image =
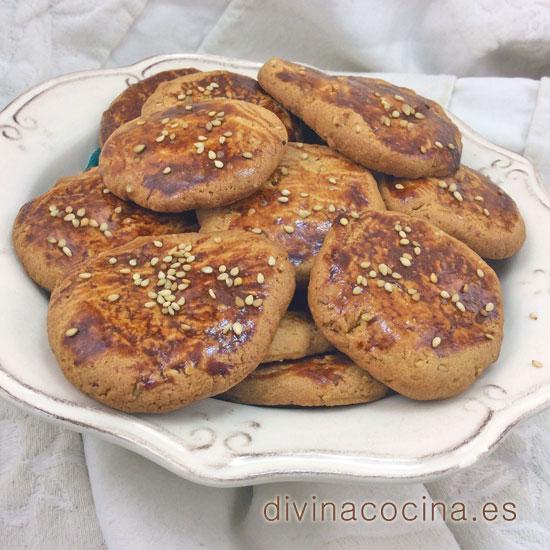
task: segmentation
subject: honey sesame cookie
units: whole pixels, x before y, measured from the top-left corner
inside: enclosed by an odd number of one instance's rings
[[[154,92],[160,83],[193,73],[198,71],[192,68],[183,68],[164,71],[151,76],[137,82],[131,85],[115,98],[103,114],[101,119],[99,139],[100,146],[102,146],[115,129],[123,124],[140,116],[142,107],[147,98]]]
[[[269,177],[281,160],[287,140],[286,130],[276,115],[260,106],[245,102],[219,99],[204,103],[176,107],[131,121],[117,129],[109,138],[103,147],[99,161],[99,167],[108,188],[119,197],[155,211],[178,212],[199,208],[212,208],[240,199],[256,191]]]
[[[263,88],[307,124],[332,147],[359,163],[374,170],[400,177],[444,176],[455,172],[459,165],[462,147],[460,132],[437,103],[418,95],[412,90],[394,85],[380,79],[348,76],[330,76],[319,71],[273,57],[265,63],[259,71],[258,80]]]
[[[408,397],[421,400],[446,398],[462,392],[498,357],[503,333],[503,306],[500,284],[494,271],[474,252],[464,244],[425,221],[402,213],[370,211],[345,226],[336,223],[328,234],[312,269],[308,293],[313,319],[329,341],[383,384]]]
[[[308,356],[323,353],[332,350],[333,348],[316,326],[308,313],[299,311],[288,311],[282,319],[266,356],[262,359],[262,363],[268,363],[278,361],[299,359]]]
[[[399,179],[388,177],[381,178],[380,189],[388,209],[403,212],[427,220],[468,245],[482,257],[492,259],[504,259],[512,256],[520,249],[525,239],[525,225],[514,200],[482,173],[462,165],[455,174],[442,178]]]
[[[307,357],[302,359],[262,365],[242,381],[220,397],[235,402],[254,405],[285,406],[333,406],[365,403],[377,400],[387,395],[389,389],[376,380],[363,369],[359,368],[343,354],[336,353]]]
[[[51,190],[24,205],[16,218],[13,229],[13,241],[16,252],[29,276],[42,287],[51,290],[59,279],[78,263],[143,235],[188,232],[196,229],[195,214],[158,214],[119,199],[106,189],[97,167],[78,175],[61,178]]]
[[[52,294],[48,315],[48,334],[51,347],[66,377],[83,392],[106,405],[128,412],[166,412],[227,390],[256,368],[265,354],[290,301],[294,288],[294,273],[284,251],[263,237],[245,235],[240,230],[209,235],[194,233],[153,237],[140,237],[129,243],[84,263],[57,284]],[[253,296],[252,304],[248,304],[247,296]],[[116,257],[115,265],[108,260]]]
[[[285,248],[297,272],[297,284],[301,286],[307,285],[310,269],[332,222],[339,214],[348,217],[358,216],[365,208],[386,209],[376,182],[369,171],[325,146],[289,142],[280,165],[260,191],[228,206],[216,209],[197,212],[202,231],[214,231],[238,228],[265,235]],[[340,222],[345,223],[345,217]]]
[[[247,76],[223,70],[205,72],[198,72],[177,78],[160,84],[154,92],[143,105],[142,114],[147,115],[176,106],[199,103],[216,99],[242,100],[259,105],[271,111],[281,119],[287,131],[290,140],[299,140],[302,135],[301,126],[298,120],[291,116],[282,105],[264,92],[256,80]]]

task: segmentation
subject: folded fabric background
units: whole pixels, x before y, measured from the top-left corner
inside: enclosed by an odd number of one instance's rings
[[[251,488],[222,490],[201,487],[180,479],[135,454],[87,436],[83,452],[81,436],[49,424],[0,401],[0,530],[5,548],[168,548],[367,548],[456,548],[545,548],[550,537],[550,460],[549,411],[520,424],[494,453],[467,470],[430,484],[354,486],[305,483],[268,485]],[[545,1],[475,1],[426,3],[421,0],[404,0],[325,3],[315,0],[254,1],[250,0],[120,0],[92,3],[79,0],[50,2],[6,0],[0,4],[0,16],[5,32],[0,33],[0,106],[31,84],[67,71],[121,65],[155,54],[195,51],[263,60],[274,53],[330,69],[409,73],[441,73],[461,76],[386,75],[397,83],[406,83],[448,106],[455,114],[492,141],[528,156],[550,182],[550,148],[547,131],[550,121],[550,80],[539,78],[548,73],[550,46],[550,6]],[[429,498],[450,501],[462,500],[474,508],[484,500],[516,502],[520,518],[511,524],[379,524],[346,526],[270,525],[261,520],[261,506],[276,494],[288,494],[299,500],[313,495],[339,500],[378,501]]]

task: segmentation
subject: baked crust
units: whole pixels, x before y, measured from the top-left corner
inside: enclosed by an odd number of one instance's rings
[[[163,412],[172,410],[227,390],[256,368],[266,353],[294,292],[294,273],[284,251],[264,238],[236,231],[208,235],[195,233],[155,237],[142,237],[80,265],[57,284],[52,294],[48,314],[48,334],[51,347],[66,377],[83,392],[106,405],[128,412]],[[254,304],[237,305],[237,297],[245,300],[248,295],[254,296]],[[115,265],[108,262],[111,257],[117,258]]]
[[[262,363],[269,363],[277,361],[294,360],[309,356],[327,352],[333,350],[332,346],[326,339],[314,323],[310,315],[306,312],[288,311],[282,319],[266,356],[262,359]]]
[[[332,344],[382,383],[408,397],[421,400],[446,398],[464,391],[486,368],[498,358],[502,337],[504,315],[500,285],[496,274],[478,255],[462,243],[425,221],[402,213],[369,211],[346,226],[335,224],[328,234],[312,269],[308,296],[312,315],[317,325]]]
[[[109,138],[102,149],[99,166],[105,182],[111,191],[124,200],[130,200],[150,210],[166,212],[179,212],[193,209],[214,207],[240,199],[254,192],[266,181],[281,160],[287,140],[286,130],[279,119],[270,111],[251,103],[223,99],[194,105],[176,107],[131,121],[116,130]]]
[[[479,172],[462,165],[455,174],[442,178],[431,178],[409,179],[382,177],[380,183],[380,191],[389,210],[399,211],[427,220],[466,244],[481,256],[490,259],[503,259],[513,256],[521,247],[525,239],[525,224],[513,199],[487,177]]]
[[[198,72],[193,68],[185,68],[164,71],[151,76],[129,86],[120,94],[116,97],[102,115],[100,127],[99,142],[100,146],[102,146],[115,129],[124,124],[140,116],[142,107],[147,98],[154,92],[160,83],[179,77]]]
[[[462,148],[460,132],[437,103],[418,95],[412,90],[394,85],[381,79],[345,76],[330,76],[322,72],[277,58],[272,58],[263,65],[258,75],[260,85],[288,109],[300,118],[331,146],[355,161],[371,169],[396,176],[416,178],[426,176],[444,176],[454,173],[459,165]]]
[[[205,72],[197,72],[161,84],[142,106],[142,114],[147,115],[176,106],[199,103],[216,99],[243,100],[263,107],[274,113],[283,123],[286,129],[290,140],[294,141],[302,139],[302,129],[299,121],[292,117],[281,104],[265,93],[255,79],[236,73],[221,70]]]
[[[202,232],[216,231],[237,228],[255,232],[260,231],[286,249],[297,273],[297,285],[306,287],[314,257],[318,252],[331,223],[338,215],[355,216],[367,208],[385,209],[376,181],[369,171],[325,146],[289,143],[279,167],[257,193],[230,205],[211,210],[202,210],[197,212]]]
[[[388,394],[389,389],[377,381],[364,370],[358,367],[343,354],[335,353],[308,357],[298,360],[262,365],[241,382],[219,397],[229,400],[250,405],[289,406],[333,406],[365,403],[377,400]]]
[[[122,200],[108,192],[96,167],[78,175],[60,178],[49,191],[27,203],[21,208],[15,220],[12,235],[15,250],[29,276],[42,287],[51,290],[59,279],[79,262],[92,258],[105,251],[144,235],[187,232],[196,230],[196,220],[193,213],[177,214],[158,214]]]

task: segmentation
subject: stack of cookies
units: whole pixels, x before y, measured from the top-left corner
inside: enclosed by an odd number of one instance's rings
[[[371,402],[395,392],[416,400],[444,399],[464,391],[498,357],[503,335],[503,305],[499,279],[484,259],[506,259],[517,252],[525,239],[524,223],[513,200],[485,176],[461,164],[461,134],[439,105],[408,90],[377,79],[328,75],[275,57],[262,66],[257,80],[227,71],[201,72],[191,68],[162,72],[126,89],[108,108],[101,119],[99,166],[81,174],[60,179],[48,192],[21,207],[13,231],[14,246],[29,276],[51,293],[48,317],[49,343],[66,377],[83,392],[102,403],[127,412],[167,412],[211,396],[253,405],[330,406]]]

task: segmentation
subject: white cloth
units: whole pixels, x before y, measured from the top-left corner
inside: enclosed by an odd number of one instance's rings
[[[359,548],[546,548],[550,537],[550,437],[547,432],[550,411],[520,424],[493,454],[465,471],[426,485],[350,485],[299,483],[224,490],[200,487],[178,478],[133,453],[86,435],[84,460],[80,436],[23,413],[0,402],[0,546],[8,548],[102,548],[104,543],[110,548],[273,548],[277,547],[346,549]],[[550,46],[550,5],[542,0],[435,2],[415,0],[321,2],[317,0],[280,0],[276,2],[248,0],[114,0],[110,2],[4,0],[0,5],[0,105],[37,81],[71,70],[121,65],[155,54],[197,51],[260,60],[276,54],[330,69],[455,74],[466,78],[412,76],[414,87],[448,105],[455,114],[492,141],[529,156],[550,182],[550,80],[535,80],[548,73]],[[449,502],[461,500],[476,509],[486,500],[516,502],[518,521],[507,523],[440,523],[268,524],[261,519],[262,505],[277,494],[301,500],[315,494],[320,499],[384,502],[421,499],[429,493],[433,499]],[[470,78],[477,75],[530,77],[524,78]],[[85,476],[87,463],[92,491]]]

